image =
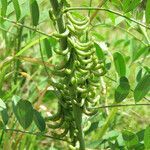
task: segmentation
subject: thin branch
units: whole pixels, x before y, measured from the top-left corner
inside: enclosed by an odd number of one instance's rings
[[[150,106],[150,104],[142,103],[140,104],[118,104],[114,105],[116,104],[110,105],[101,106],[93,107],[88,107],[88,109],[95,109],[104,108],[108,108],[121,107],[131,107],[135,106],[133,107],[140,106]]]
[[[134,34],[127,30],[119,26],[112,25],[103,23],[99,23],[95,25],[90,28],[90,30],[101,25],[102,26],[107,27],[111,27],[120,29],[120,30],[124,31],[135,38],[137,40],[143,44],[144,45],[148,47],[149,45],[150,47],[150,45],[141,40],[142,39],[136,38],[138,37],[134,35]]]
[[[38,136],[43,136],[44,137],[53,139],[67,142],[67,143],[71,143],[67,140],[63,139],[52,136],[40,133],[41,132],[35,132],[37,133],[33,132],[25,131],[15,129],[7,128],[9,129],[3,128],[3,130],[7,132],[8,131],[20,133],[33,135]]]
[[[100,10],[96,10],[91,16],[90,19],[90,24],[96,16],[99,11]],[[105,4],[107,0],[100,0],[100,1],[97,7],[100,8]]]
[[[136,20],[132,18],[130,18],[123,14],[119,12],[117,12],[113,10],[103,8],[91,7],[71,7],[64,9],[63,13],[64,12],[65,13],[69,11],[78,10],[95,10],[106,11],[114,14],[122,17],[133,22],[142,26],[148,29],[150,29],[150,26],[148,26],[140,22],[139,22]]]
[[[46,34],[45,32],[38,30],[40,29],[33,28],[29,26],[22,24],[18,22],[16,22],[5,17],[0,16],[0,18],[1,18],[9,22],[14,24],[14,25],[23,27],[36,32],[40,34],[44,35],[48,37],[51,37],[53,35],[51,34]]]

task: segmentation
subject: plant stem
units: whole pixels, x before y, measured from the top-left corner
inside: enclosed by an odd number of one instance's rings
[[[80,150],[85,150],[85,144],[83,131],[82,126],[82,109],[78,106],[73,103],[72,102],[73,107],[73,111],[74,117],[78,131],[78,138],[80,145]]]
[[[71,143],[70,142],[64,139],[59,138],[52,136],[40,133],[36,132],[32,132],[19,130],[10,128],[3,128],[3,131],[7,131],[5,132],[9,131],[10,132],[14,132],[26,134],[32,134],[30,135],[40,136],[53,139],[67,142],[67,143]]]
[[[18,53],[21,48],[22,40],[23,27],[22,26],[18,28],[17,31],[18,32],[16,41],[17,45],[15,49],[15,54]],[[14,63],[14,67],[15,71],[14,75],[15,73],[14,78],[14,84],[17,84],[18,75],[19,73],[19,68],[21,63],[20,60],[15,60]],[[21,21],[22,24],[24,24],[24,19],[25,19],[24,17]]]
[[[9,19],[5,17],[0,16],[0,18],[1,18],[17,26],[24,27],[25,28],[33,31],[46,36],[49,37],[53,36],[50,34],[51,35],[44,33],[44,32],[32,27],[25,25],[15,21]]]
[[[58,0],[50,0],[51,5],[53,10],[53,14],[55,15],[57,27],[60,34],[64,32],[65,30],[64,22],[63,19],[62,12],[60,8],[60,6],[58,2]],[[64,38],[60,39],[60,45],[63,51],[64,50],[67,48],[67,38],[66,37],[62,37]]]
[[[140,42],[142,42],[140,43],[148,47],[150,44],[145,43],[142,39],[140,39],[130,31],[123,28],[122,27],[109,24],[103,23],[98,23],[94,25],[89,29],[92,30],[93,28],[100,27],[98,26],[110,28],[112,27],[114,29],[118,29],[123,31],[132,36],[137,40]]]
[[[121,107],[130,107],[143,106],[150,106],[149,102],[148,104],[144,103],[140,103],[142,104],[117,104],[107,105],[94,107],[90,107],[87,109],[95,109],[108,108]]]

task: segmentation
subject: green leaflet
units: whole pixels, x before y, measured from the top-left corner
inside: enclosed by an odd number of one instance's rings
[[[128,79],[125,77],[121,77],[120,80],[120,84],[115,91],[115,100],[117,103],[121,102],[128,96],[130,89],[130,87]]]
[[[133,51],[133,56],[132,60],[133,62],[139,59],[141,56],[149,51],[149,47],[143,47],[135,51]]]
[[[46,126],[45,121],[41,114],[36,110],[34,110],[34,114],[33,119],[36,125],[42,133],[43,130],[44,131]]]
[[[37,26],[39,22],[39,8],[38,4],[36,0],[30,0],[29,3],[30,7],[30,11],[32,20],[33,26]]]
[[[20,100],[15,107],[15,111],[14,112],[17,119],[21,126],[25,129],[29,127],[32,122],[33,118],[33,110],[32,106],[30,102],[25,100]]]
[[[51,38],[45,38],[43,41],[44,49],[42,49],[46,52],[47,58],[48,58],[52,57],[52,53],[53,45],[57,44],[56,43],[55,39]]]
[[[19,2],[18,0],[12,0],[15,11],[16,15],[17,22],[19,20],[21,15],[21,11],[20,7]]]
[[[5,109],[1,111],[1,114],[3,122],[5,125],[8,123],[9,118],[8,114],[7,109]]]
[[[137,103],[139,101],[149,92],[150,88],[150,74],[146,75],[139,81],[139,82],[136,87],[134,91],[134,98]]]
[[[150,0],[147,0],[146,9],[145,14],[147,24],[148,23],[150,23]]]
[[[95,42],[94,45],[96,49],[96,54],[99,60],[104,60],[105,58],[105,57],[104,53],[99,44]]]
[[[125,144],[129,149],[133,149],[138,145],[139,141],[138,137],[137,136],[137,135],[130,131],[127,131],[127,130],[123,132],[122,135],[125,142]]]
[[[125,60],[123,56],[123,55],[118,52],[115,52],[113,55],[114,60],[114,64],[117,72],[120,77],[125,76],[126,76],[126,65]]]
[[[123,9],[125,13],[129,12],[135,9],[141,2],[141,0],[123,0],[123,4],[122,2],[123,6]]]
[[[141,80],[143,71],[142,68],[138,71],[138,72],[136,76],[136,81],[139,82]]]
[[[150,149],[150,126],[149,126],[145,129],[144,136],[144,143],[146,150]]]

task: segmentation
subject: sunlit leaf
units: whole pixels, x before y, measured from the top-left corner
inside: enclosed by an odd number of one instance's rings
[[[149,48],[147,47],[143,47],[139,49],[138,48],[135,52],[134,50],[133,56],[132,60],[133,59],[132,61],[136,61],[138,59],[144,54],[147,52],[148,52]]]
[[[94,45],[96,49],[96,54],[99,60],[104,60],[104,53],[102,49],[99,44],[100,43],[96,43],[95,41]]]
[[[125,76],[126,76],[126,65],[125,60],[123,56],[123,55],[118,52],[115,52],[113,55],[114,60],[114,64],[117,72],[120,77]]]

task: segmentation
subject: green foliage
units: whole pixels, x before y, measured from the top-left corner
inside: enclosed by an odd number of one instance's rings
[[[15,109],[15,112],[14,112],[17,119],[20,124],[24,129],[28,128],[31,124],[33,119],[33,110],[32,106],[30,102],[25,100],[20,100],[17,104],[14,109]]]
[[[38,4],[36,0],[30,0],[29,2],[30,8],[30,12],[33,26],[37,26],[39,22],[39,17],[40,13],[39,15],[39,9]]]
[[[149,23],[150,23],[150,0],[147,0],[146,7],[146,11],[145,9],[146,13],[145,11],[146,22]]]
[[[144,144],[146,149],[149,149],[150,147],[150,140],[149,142],[150,136],[150,126],[149,126],[145,129],[144,136]]]
[[[6,16],[7,8],[8,3],[7,0],[1,0],[1,6],[2,4],[1,9],[1,16],[5,17]]]
[[[0,97],[0,111],[4,110],[5,108],[6,110],[6,105]]]
[[[104,60],[105,58],[104,52],[103,51],[99,45],[99,44],[95,42],[94,44],[96,49],[96,54],[99,60]]]
[[[115,102],[120,103],[118,102],[122,102],[128,95],[130,90],[130,87],[128,79],[125,77],[121,77],[120,79],[120,83],[116,90],[115,91]]]
[[[33,119],[35,123],[42,133],[42,131],[44,131],[46,126],[44,118],[42,117],[40,113],[36,110],[34,110],[34,112]]]
[[[129,12],[133,10],[140,4],[142,0],[123,0],[122,5],[123,5],[123,9],[125,13]]]
[[[20,5],[18,0],[12,0],[14,6],[16,17],[17,22],[19,20],[21,16],[21,12]]]
[[[134,149],[138,144],[139,143],[137,135],[130,131],[127,131],[127,130],[123,132],[122,135],[125,142],[125,145],[130,149]]]
[[[43,50],[46,52],[48,58],[52,57],[52,48],[51,44],[52,40],[51,39],[47,39],[47,38],[43,40],[44,48]]]
[[[141,150],[146,150],[150,149],[149,105],[150,75],[149,61],[150,33],[149,19],[150,9],[150,1],[134,0],[121,0],[100,1],[100,5],[95,1],[86,1],[52,0],[48,1],[40,0],[1,0],[0,5],[0,96],[0,149],[83,149],[88,149]],[[99,5],[99,9],[95,8]]]
[[[6,125],[8,122],[9,118],[8,114],[7,109],[3,109],[1,112],[2,119],[4,124]]]
[[[137,103],[139,101],[149,92],[150,88],[150,75],[148,75],[150,74],[146,75],[141,79],[137,85],[134,90],[134,98]]]
[[[117,72],[120,77],[125,76],[126,76],[126,65],[125,60],[122,54],[118,52],[117,52],[113,54],[114,62],[115,67]]]

